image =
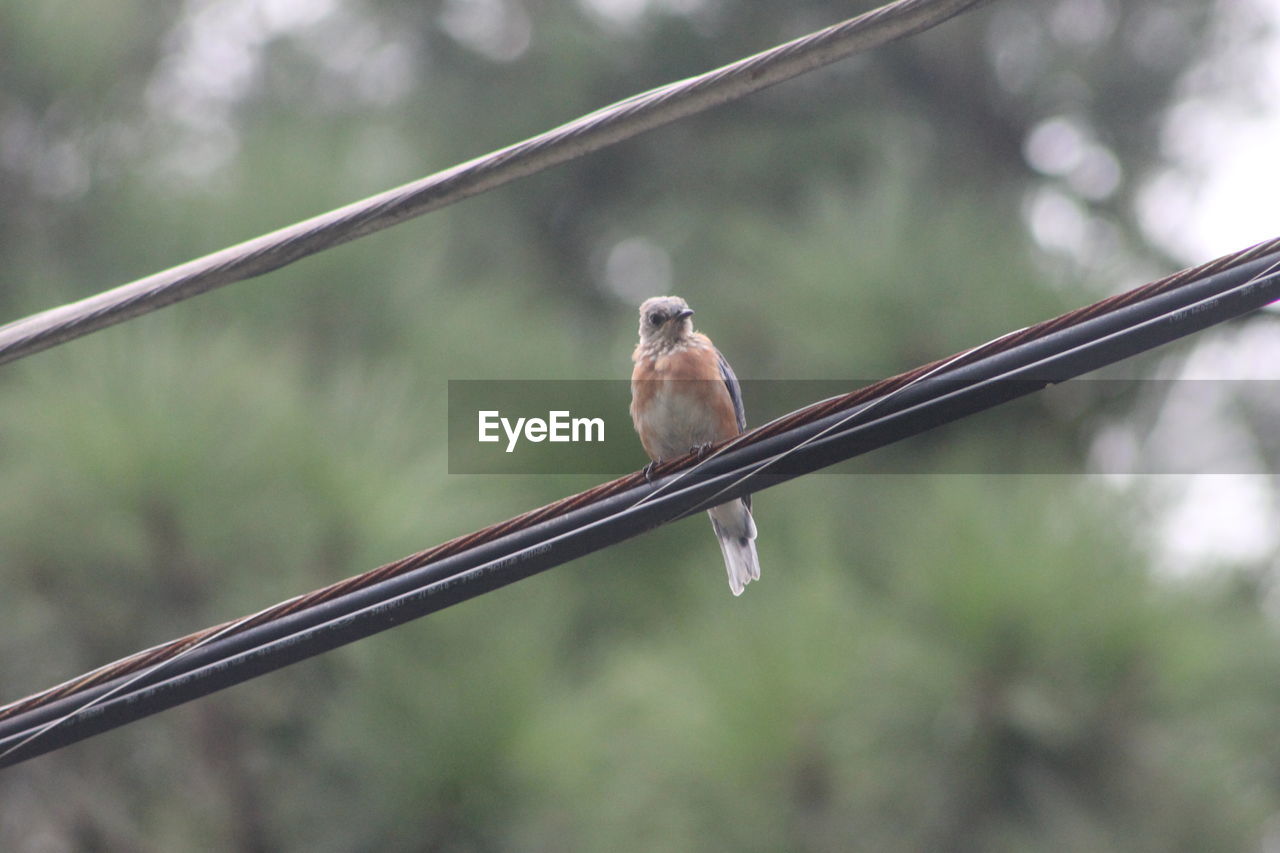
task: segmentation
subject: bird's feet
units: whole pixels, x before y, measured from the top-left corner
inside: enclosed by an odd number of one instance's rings
[[[701,462],[709,455],[713,442],[707,442],[690,448],[690,453],[694,454],[696,461]]]
[[[653,480],[653,472],[657,465],[661,464],[662,460],[656,459],[647,464],[644,468],[643,472],[646,483],[652,484]]]

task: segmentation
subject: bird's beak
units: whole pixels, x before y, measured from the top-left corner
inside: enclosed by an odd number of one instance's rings
[[[675,319],[678,321],[685,319],[693,315],[695,311],[687,308],[680,311],[675,315]]]

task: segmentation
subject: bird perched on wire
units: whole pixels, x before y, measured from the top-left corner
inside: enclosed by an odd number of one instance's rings
[[[639,342],[633,353],[631,418],[644,448],[654,464],[741,434],[746,428],[740,385],[731,367],[707,336],[693,330],[690,318],[694,313],[683,298],[672,296],[651,297],[640,306]],[[751,512],[750,495],[707,510],[726,563],[729,584],[734,595],[740,595],[747,583],[761,576],[755,541],[758,533]]]

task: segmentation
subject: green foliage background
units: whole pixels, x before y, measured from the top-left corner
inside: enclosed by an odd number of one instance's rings
[[[444,399],[449,378],[625,378],[641,288],[654,279],[687,298],[742,377],[781,379],[872,377],[905,369],[1077,305],[1172,266],[1145,237],[1134,206],[1143,182],[1166,168],[1161,125],[1187,77],[1241,46],[1212,2],[1003,1],[933,31],[309,260],[2,368],[0,380],[0,699],[10,700],[133,650],[254,610],[593,484],[583,477],[466,477],[447,474]],[[687,521],[345,649],[0,773],[0,848],[8,850],[1251,850],[1274,836],[1280,797],[1280,652],[1267,606],[1266,561],[1170,577],[1153,534],[1161,506],[1140,479],[1121,486],[1092,476],[808,476],[757,497],[763,580],[732,600],[707,525]],[[191,0],[187,2],[3,0],[0,24],[0,310],[14,318],[197,256],[520,139],[616,99],[735,59],[868,7],[840,2],[449,0]],[[897,450],[945,463],[996,458],[1037,466],[1022,441],[1083,472],[1092,435],[1123,403],[1084,393],[1069,411],[1033,401]],[[1118,173],[1103,193],[1033,169],[1022,152],[1031,131],[1063,114],[1089,129]],[[1088,239],[1072,253],[1050,251],[1027,228],[1030,200],[1051,189],[1086,216]],[[641,451],[622,442],[620,466],[640,467]],[[627,267],[626,240],[652,262]]]

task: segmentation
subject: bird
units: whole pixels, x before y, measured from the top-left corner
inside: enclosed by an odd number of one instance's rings
[[[691,318],[695,312],[679,296],[660,296],[647,299],[639,308],[639,341],[633,353],[630,412],[635,430],[651,462],[645,473],[662,460],[706,449],[707,445],[737,436],[747,428],[740,384],[730,365],[707,336],[693,329]],[[729,585],[734,596],[739,596],[750,581],[760,579],[760,566],[755,542],[757,535],[749,494],[707,510],[725,562]]]

